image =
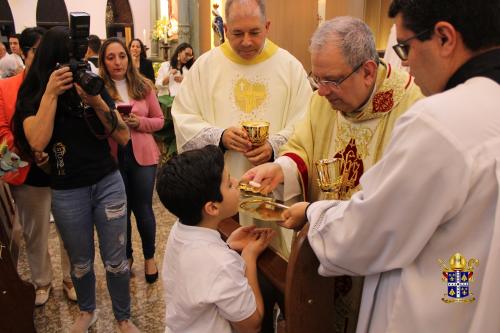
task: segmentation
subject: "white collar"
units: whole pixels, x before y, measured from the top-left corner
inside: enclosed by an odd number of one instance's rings
[[[203,227],[186,225],[177,220],[175,225],[178,230],[183,238],[190,240],[202,239],[225,244],[221,237],[219,231]]]

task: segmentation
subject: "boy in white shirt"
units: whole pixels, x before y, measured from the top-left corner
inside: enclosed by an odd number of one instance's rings
[[[257,229],[253,226],[239,228],[233,232],[225,243],[216,229],[221,221],[236,214],[238,210],[239,192],[237,181],[230,176],[224,165],[223,155],[218,147],[211,145],[200,149],[188,151],[173,158],[159,171],[157,182],[157,190],[160,200],[167,209],[179,218],[172,228],[167,243],[164,259],[162,277],[166,293],[166,333],[185,332],[259,332],[264,312],[264,306],[257,278],[256,259],[269,244],[275,232],[270,229]],[[233,250],[242,251],[241,256]]]

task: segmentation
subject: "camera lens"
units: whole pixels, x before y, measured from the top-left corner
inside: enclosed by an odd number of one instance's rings
[[[81,70],[77,72],[76,80],[79,85],[83,88],[86,93],[93,96],[98,95],[102,90],[104,86],[104,81],[99,76],[95,74],[90,71],[85,70]]]

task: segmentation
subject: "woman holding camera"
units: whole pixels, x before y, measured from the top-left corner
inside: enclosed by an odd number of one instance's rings
[[[108,136],[123,146],[130,140],[128,128],[115,111],[113,103],[105,91],[96,96],[89,95],[73,80],[78,76],[66,65],[69,61],[69,29],[55,26],[46,33],[39,46],[30,69],[19,91],[16,109],[13,119],[13,128],[18,147],[28,154],[46,151],[50,157],[51,169],[52,211],[71,262],[71,274],[78,298],[80,313],[72,327],[71,332],[85,332],[97,319],[95,299],[94,249],[94,225],[98,233],[101,255],[106,272],[107,286],[111,297],[114,314],[121,332],[139,332],[130,319],[129,271],[125,251],[126,217],[126,199],[124,185],[111,154],[107,140]]]
[[[140,74],[132,63],[132,58],[124,43],[119,38],[109,38],[103,44],[100,51],[100,75],[104,79],[106,87],[114,101],[118,104],[118,111],[123,110],[122,115],[125,122],[129,127],[131,139],[125,147],[118,147],[117,152],[120,170],[124,181],[127,194],[127,232],[127,255],[131,267],[133,260],[132,254],[131,225],[130,216],[133,211],[137,224],[137,228],[141,237],[144,259],[144,269],[146,281],[151,284],[158,279],[158,270],[154,260],[155,248],[156,224],[152,206],[152,200],[157,164],[159,160],[159,150],[153,137],[152,133],[161,129],[164,123],[163,115],[152,83]],[[117,145],[112,145],[113,150]]]

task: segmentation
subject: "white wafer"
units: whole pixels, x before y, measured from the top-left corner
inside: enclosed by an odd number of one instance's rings
[[[253,181],[249,181],[249,185],[254,187],[256,188],[260,188],[261,186],[261,184],[257,182]]]

